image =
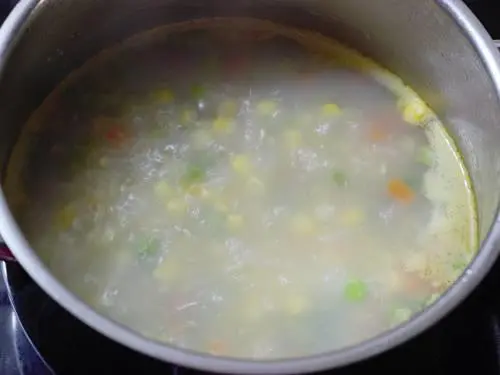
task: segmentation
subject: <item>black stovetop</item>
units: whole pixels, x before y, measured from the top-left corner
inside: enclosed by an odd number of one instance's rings
[[[68,314],[39,289],[33,281],[15,264],[3,264],[0,282],[0,375],[74,375],[134,373],[171,375],[200,374],[200,372],[166,364],[138,354],[103,337]],[[378,371],[387,374],[401,373],[407,375],[417,374],[446,375],[458,372],[472,372],[483,375],[500,375],[500,297],[497,293],[497,288],[500,284],[500,260],[485,280],[468,299],[438,324],[415,339],[373,359],[338,370],[327,371],[321,374],[340,375],[364,375]],[[494,38],[500,39],[500,0],[465,0]],[[0,16],[2,20],[16,0],[0,0]],[[17,316],[12,307],[12,302],[16,306]]]

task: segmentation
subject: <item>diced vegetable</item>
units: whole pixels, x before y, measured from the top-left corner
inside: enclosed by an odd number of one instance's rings
[[[220,200],[216,200],[214,204],[214,209],[218,212],[222,213],[226,213],[229,211],[229,207],[222,201]]]
[[[258,103],[256,107],[257,113],[264,116],[273,116],[277,111],[278,106],[277,103],[271,100],[263,100]]]
[[[366,216],[365,211],[359,208],[351,208],[344,210],[341,214],[341,223],[346,226],[353,227],[361,225],[365,222],[366,218]]]
[[[231,165],[234,171],[241,175],[246,176],[250,175],[253,171],[253,167],[252,163],[247,155],[242,154],[238,154],[231,157]]]
[[[167,208],[168,212],[174,215],[179,216],[186,213],[188,207],[187,204],[184,199],[180,198],[174,198],[167,202]]]
[[[196,165],[189,165],[185,173],[181,179],[181,185],[186,189],[196,184],[199,184],[203,182],[205,178],[206,174],[205,170],[202,168]]]
[[[340,115],[342,111],[338,105],[333,103],[331,103],[323,105],[322,110],[322,114],[325,116],[330,117]]]
[[[335,170],[332,174],[332,178],[335,184],[339,187],[344,187],[346,186],[348,181],[347,176],[345,172],[339,170]]]
[[[422,277],[420,277],[420,273],[405,272],[401,274],[402,280],[402,287],[404,288],[404,292],[413,295],[418,295],[423,294],[428,292],[429,285],[427,281]]]
[[[288,314],[293,316],[302,314],[310,308],[310,303],[304,294],[294,293],[286,296],[285,299],[284,309]]]
[[[179,267],[179,264],[171,259],[166,258],[157,266],[153,273],[154,278],[160,281],[165,282],[170,282],[176,279],[181,275],[181,271]]]
[[[381,126],[375,124],[371,126],[370,127],[368,135],[371,142],[382,142],[388,139],[389,135],[386,129],[385,129]]]
[[[192,196],[195,197],[206,199],[210,198],[210,192],[203,185],[197,184],[193,184],[187,189],[187,193]]]
[[[173,101],[174,99],[174,95],[172,91],[168,89],[161,89],[163,90],[159,90],[153,93],[153,98],[158,101],[164,103],[169,103]]]
[[[163,199],[169,197],[173,194],[174,190],[172,188],[168,183],[164,181],[161,181],[156,184],[154,188],[155,194],[159,197]]]
[[[293,216],[291,220],[291,229],[293,233],[306,236],[313,235],[317,232],[317,227],[315,221],[310,216],[303,214],[298,214]]]
[[[284,142],[286,147],[291,150],[294,150],[300,147],[302,143],[302,137],[303,139],[301,132],[297,130],[289,130],[284,133]]]
[[[121,129],[117,127],[113,127],[106,132],[105,136],[108,141],[113,144],[118,145],[122,144],[126,138],[126,136],[125,132]]]
[[[230,230],[237,230],[241,229],[244,225],[244,219],[242,215],[230,214],[227,218],[227,224]]]
[[[234,123],[232,119],[224,117],[219,117],[215,119],[213,123],[213,130],[219,133],[231,133],[234,129]]]
[[[238,105],[235,101],[231,100],[226,100],[221,103],[220,104],[217,109],[217,113],[219,117],[228,119],[235,118],[238,114]]]
[[[147,257],[154,255],[158,252],[160,246],[160,242],[157,238],[149,237],[151,238],[141,239],[139,242],[137,250],[140,256],[144,258]]]
[[[416,160],[417,162],[430,167],[433,165],[434,159],[434,153],[430,147],[426,146],[423,146],[418,149],[416,156]]]
[[[350,302],[360,302],[366,299],[368,294],[368,290],[367,286],[363,281],[359,280],[352,280],[345,285],[344,292],[344,297]]]
[[[403,203],[408,204],[413,202],[415,198],[415,194],[412,188],[405,182],[399,179],[393,179],[389,181],[387,186],[387,190],[390,196],[397,201]]]
[[[407,321],[411,318],[413,314],[410,308],[397,308],[392,312],[392,316],[391,320],[393,325],[398,325],[403,323]]]
[[[217,340],[212,340],[208,345],[208,352],[213,355],[218,356],[222,355],[227,352],[227,346],[223,341]]]
[[[205,95],[206,91],[205,87],[197,84],[192,86],[190,91],[193,98],[198,99],[202,98]]]
[[[196,111],[192,109],[186,109],[182,111],[181,116],[181,121],[184,123],[188,123],[196,121],[198,116]]]
[[[402,113],[403,118],[407,123],[415,125],[422,125],[425,120],[429,115],[430,111],[426,104],[422,100],[417,97],[413,97],[411,98],[405,98],[399,101],[398,105]]]
[[[73,206],[68,205],[61,209],[58,213],[56,218],[57,226],[63,230],[66,230],[72,227],[73,223],[76,218],[76,211]]]

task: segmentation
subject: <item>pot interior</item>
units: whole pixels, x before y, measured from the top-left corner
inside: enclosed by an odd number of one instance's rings
[[[166,24],[205,17],[220,16],[241,16],[272,20],[282,24],[315,30],[326,35],[330,35],[369,56],[401,78],[428,103],[456,139],[472,178],[477,199],[481,241],[485,238],[495,215],[499,200],[498,185],[500,177],[499,152],[496,144],[500,137],[497,121],[500,112],[494,85],[481,55],[481,45],[473,45],[466,34],[440,4],[431,0],[420,1],[418,5],[409,5],[396,0],[369,2],[363,0],[343,1],[268,1],[262,0],[229,2],[214,0],[180,1],[146,0],[139,3],[131,0],[89,1],[72,0],[61,2],[47,0],[38,3],[12,46],[9,57],[4,63],[0,93],[0,98],[10,105],[0,108],[0,119],[6,124],[0,147],[2,160],[6,159],[21,127],[32,112],[62,79],[96,53],[142,31]]]
[[[66,76],[99,52],[136,34],[162,25],[209,17],[248,17],[269,20],[282,24],[317,31],[325,35],[330,35],[364,53],[400,77],[420,94],[443,122],[459,146],[472,179],[477,201],[480,241],[484,240],[495,218],[499,197],[497,186],[500,181],[500,153],[495,146],[500,134],[496,119],[500,112],[495,85],[484,61],[483,46],[473,44],[449,13],[435,1],[427,0],[411,5],[392,0],[368,2],[362,0],[342,1],[237,1],[229,3],[225,1],[168,1],[150,0],[139,2],[130,0],[82,1],[71,0],[63,2],[45,1],[38,3],[17,38],[12,42],[8,57],[4,62],[0,83],[0,100],[9,104],[0,108],[0,118],[5,125],[4,136],[0,141],[0,156],[4,165],[24,123],[47,96]]]

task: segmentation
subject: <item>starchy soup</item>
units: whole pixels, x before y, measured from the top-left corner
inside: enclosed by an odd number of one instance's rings
[[[369,339],[409,319],[437,299],[464,271],[477,249],[477,226],[472,186],[455,144],[429,107],[397,78],[355,52],[324,36],[250,19],[212,19],[164,27],[136,37],[92,59],[57,88],[31,118],[14,151],[7,174],[6,191],[24,233],[50,270],[67,288],[98,311],[148,337],[180,347],[221,356],[268,359],[304,356],[341,348]]]

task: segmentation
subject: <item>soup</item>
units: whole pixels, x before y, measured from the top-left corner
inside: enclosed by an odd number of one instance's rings
[[[412,90],[372,62],[326,37],[255,20],[213,19],[160,28],[134,38],[94,58],[60,85],[33,115],[15,149],[7,174],[6,190],[26,237],[55,276],[71,291],[101,313],[153,339],[184,348],[228,357],[269,359],[303,356],[342,348],[373,337],[409,319],[437,299],[462,273],[477,249],[477,227],[472,187],[456,146],[434,114]]]

